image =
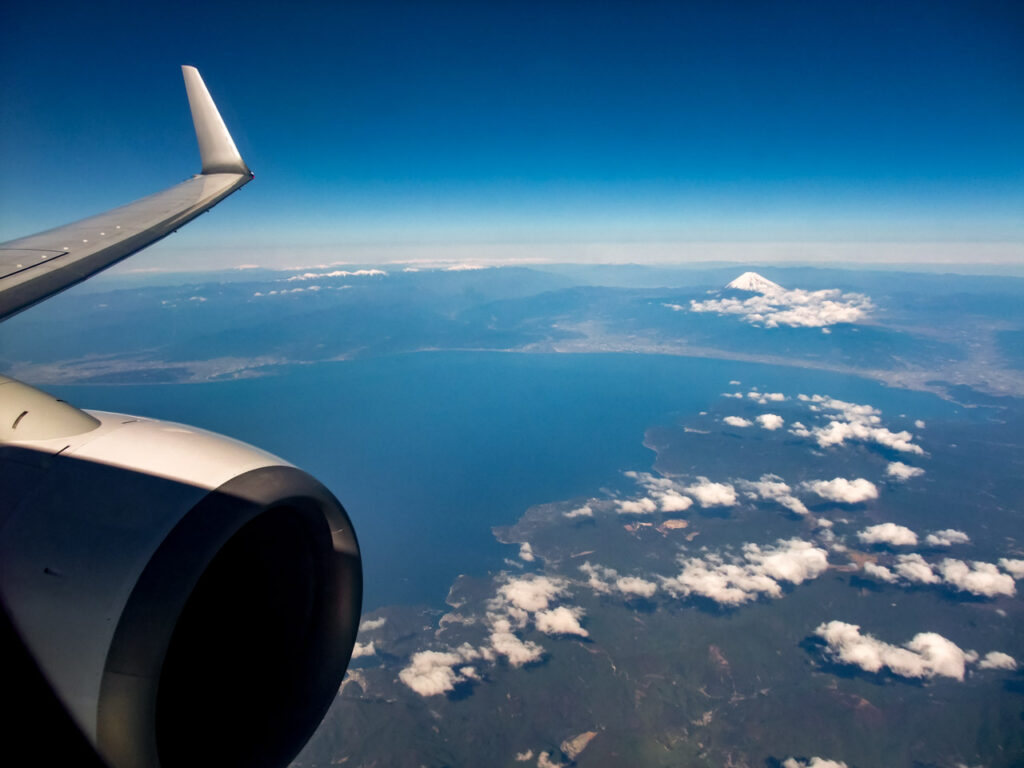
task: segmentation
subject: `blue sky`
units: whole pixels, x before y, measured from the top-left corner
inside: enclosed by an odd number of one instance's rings
[[[1024,5],[1010,2],[744,2],[349,3],[184,3],[6,4],[0,15],[3,115],[0,125],[0,238],[15,237],[117,205],[186,177],[199,165],[178,64],[199,66],[257,181],[158,248],[190,263],[297,263],[330,260],[377,260],[502,246],[502,253],[556,258],[571,245],[594,245],[573,252],[614,260],[643,260],[646,252],[700,258],[700,243],[748,243],[847,244],[846,255],[868,254],[877,243],[935,243],[966,258],[1024,260]]]

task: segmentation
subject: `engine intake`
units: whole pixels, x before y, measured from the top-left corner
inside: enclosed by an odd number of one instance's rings
[[[362,576],[358,543],[346,512],[330,492],[310,475],[264,452],[222,436],[181,425],[91,411],[98,426],[76,434],[0,443],[0,488],[14,489],[16,496],[0,506],[0,594],[13,623],[75,721],[113,768],[286,765],[304,745],[332,703],[351,656],[361,610]]]

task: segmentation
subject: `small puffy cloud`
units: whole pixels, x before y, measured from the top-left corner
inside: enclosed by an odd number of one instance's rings
[[[499,588],[498,593],[500,598],[518,609],[530,612],[534,612],[547,609],[550,601],[565,592],[565,584],[563,580],[546,576],[528,575],[523,577],[510,580]]]
[[[610,593],[612,589],[610,581],[618,577],[618,573],[616,570],[599,565],[593,565],[588,561],[579,566],[579,570],[588,577],[587,586],[597,592],[605,594]]]
[[[886,476],[901,482],[924,474],[925,470],[905,464],[898,461],[888,463],[888,465],[885,472]]]
[[[732,398],[743,399],[743,394],[739,392],[734,393],[723,393],[722,395],[723,397]]]
[[[657,510],[657,504],[652,498],[644,497],[637,500],[616,500],[617,510],[618,514],[647,515],[651,514]]]
[[[725,506],[733,506],[737,504],[737,497],[734,487],[730,484],[711,482],[707,477],[697,477],[698,483],[688,486],[685,490],[693,496],[702,507]]]
[[[629,596],[638,596],[646,598],[652,597],[657,590],[657,584],[639,577],[629,576],[617,578],[615,585],[616,589],[622,593]]]
[[[1001,558],[998,562],[1000,567],[1016,579],[1024,579],[1024,559],[1019,559]]]
[[[762,393],[754,389],[747,393],[747,398],[751,399],[760,404],[764,405],[770,402],[782,402],[788,399],[783,393]]]
[[[921,555],[915,554],[900,555],[897,559],[895,569],[897,574],[911,583],[920,584],[935,584],[941,581],[940,577],[934,572],[931,565],[925,561]]]
[[[928,534],[925,540],[925,545],[932,547],[947,547],[956,544],[965,544],[970,542],[969,536],[964,532],[954,529],[945,529]]]
[[[489,640],[491,648],[497,653],[505,657],[511,666],[518,667],[540,660],[543,654],[543,649],[537,644],[531,641],[523,641],[512,632],[511,623],[506,619],[498,619],[493,622]]]
[[[981,597],[1012,596],[1017,592],[1013,577],[1000,571],[995,564],[978,561],[970,563],[951,558],[945,558],[938,565],[929,563],[919,554],[898,555],[890,571],[882,566],[864,567],[865,574],[891,583],[896,580],[882,571],[887,571],[909,584],[942,585]]]
[[[521,544],[519,552],[519,558],[527,562],[532,562],[536,559],[532,549],[532,546],[528,541]]]
[[[978,669],[989,669],[1016,670],[1018,665],[1015,659],[1008,654],[997,651],[991,651],[981,658],[978,664]]]
[[[451,272],[472,271],[484,270],[490,268],[489,266],[469,263],[461,263],[444,267],[443,271]]]
[[[864,544],[884,544],[892,546],[916,546],[918,539],[917,535],[911,529],[889,522],[881,524],[870,526],[859,532],[857,536]]]
[[[666,512],[677,512],[684,511],[690,508],[693,503],[692,499],[674,490],[659,492],[655,492],[654,496],[658,499],[661,511]]]
[[[784,424],[784,419],[776,414],[769,413],[759,415],[756,420],[763,429],[773,431],[781,428]]]
[[[742,558],[727,562],[717,555],[681,559],[682,570],[677,576],[662,579],[662,587],[674,597],[702,596],[724,605],[735,606],[755,600],[762,595],[775,598],[783,596],[780,582],[796,584],[815,578],[828,569],[827,553],[810,542],[794,539],[778,541],[775,547],[762,547],[749,543],[744,545]]]
[[[710,312],[722,315],[734,315],[746,322],[767,328],[775,328],[780,326],[799,327],[823,327],[839,323],[855,323],[865,319],[874,307],[866,295],[854,293],[842,293],[836,289],[813,291],[796,289],[773,291],[767,294],[757,294],[746,299],[733,298],[713,299],[702,301],[691,300],[689,310],[698,313]],[[672,305],[673,309],[685,309],[678,305]]]
[[[593,510],[589,504],[574,509],[568,512],[563,513],[565,517],[570,519],[585,518],[593,518]]]
[[[579,619],[582,614],[582,610],[578,608],[571,609],[564,606],[560,606],[550,610],[538,612],[535,617],[535,623],[538,630],[549,635],[574,635],[588,638],[589,634],[580,624]]]
[[[865,576],[880,581],[888,583],[894,583],[898,581],[899,577],[886,567],[870,561],[864,561],[862,568]]]
[[[753,424],[750,420],[737,416],[726,416],[723,420],[724,423],[730,426],[742,428],[748,427]]]
[[[470,678],[461,671],[456,671],[454,667],[462,664],[466,661],[479,655],[468,646],[464,646],[468,652],[460,650],[444,652],[427,650],[413,654],[408,665],[399,672],[399,679],[407,686],[420,695],[425,697],[442,694],[454,690],[455,685]]]
[[[565,768],[560,762],[551,761],[551,753],[544,751],[538,755],[537,768]]]
[[[638,508],[628,507],[624,510],[622,506],[623,502],[618,502],[620,514],[648,514],[656,510],[650,507],[650,503],[654,503],[662,512],[677,512],[687,510],[693,503],[691,499],[680,492],[685,489],[672,479],[643,472],[627,471],[625,475],[633,479],[648,491],[648,498],[639,502],[644,505]]]
[[[779,581],[795,584],[800,584],[807,580],[816,578],[828,569],[826,550],[816,547],[810,542],[794,538],[789,540],[780,540],[777,547],[763,549],[753,543],[744,545],[744,551],[746,559],[771,577]]]
[[[372,640],[371,642],[364,644],[356,642],[353,649],[352,656],[353,659],[375,655],[376,651],[375,645]]]
[[[849,768],[845,762],[832,760],[819,757],[812,757],[808,762],[791,757],[783,761],[782,768]]]
[[[820,447],[825,448],[842,445],[849,441],[873,443],[901,452],[917,454],[924,454],[923,450],[912,442],[914,436],[908,431],[893,432],[881,425],[881,412],[872,406],[852,403],[817,394],[812,396],[799,395],[798,400],[806,403],[812,412],[823,414],[830,420],[826,426],[809,429],[790,429],[791,433],[805,437],[813,436]]]
[[[859,626],[835,620],[818,626],[814,633],[826,642],[826,655],[836,662],[859,667],[865,671],[875,673],[887,669],[894,675],[916,679],[942,676],[963,681],[968,655],[953,642],[935,633],[927,632],[918,634],[903,646],[896,646],[879,640],[868,634],[861,634]]]
[[[790,428],[788,431],[792,434],[799,437],[810,437],[813,433],[801,422],[797,421],[792,423]]]
[[[792,488],[776,475],[765,474],[757,481],[739,481],[740,487],[752,497],[776,502],[798,515],[805,515],[809,512],[803,502],[794,495]]]
[[[925,429],[926,427],[926,423],[922,420],[919,419],[915,420],[914,424],[917,429]]]
[[[1012,576],[1000,572],[995,564],[975,561],[969,565],[961,560],[945,558],[939,566],[939,570],[945,583],[959,590],[980,596],[993,597],[1000,595],[1013,596],[1017,590]]]
[[[362,622],[360,626],[360,631],[368,631],[378,629],[388,622],[386,617],[379,617],[375,619],[367,619]]]
[[[876,485],[864,478],[858,478],[853,480],[837,477],[829,481],[821,480],[805,482],[803,487],[823,498],[832,501],[852,504],[879,498]]]

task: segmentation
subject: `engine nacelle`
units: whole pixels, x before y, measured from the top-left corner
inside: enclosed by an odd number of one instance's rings
[[[192,427],[111,413],[81,411],[21,383],[0,377],[0,596],[13,623],[77,725],[114,768],[285,765],[298,753],[332,703],[351,656],[361,610],[362,574],[357,539],[345,511],[331,493],[314,478],[274,456],[234,440]]]

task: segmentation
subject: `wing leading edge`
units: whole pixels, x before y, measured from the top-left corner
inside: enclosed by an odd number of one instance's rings
[[[182,66],[183,74],[201,156],[201,173],[173,187],[95,216],[39,233],[0,244],[0,320],[17,313],[63,290],[124,259],[176,230],[249,182],[254,177],[242,159],[198,71],[192,66]]]

